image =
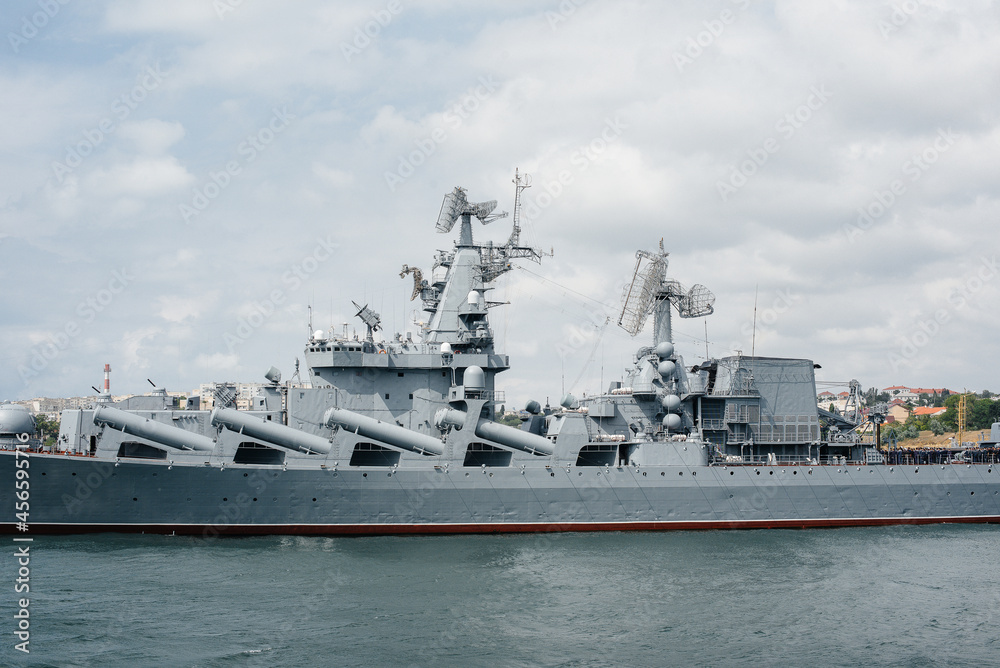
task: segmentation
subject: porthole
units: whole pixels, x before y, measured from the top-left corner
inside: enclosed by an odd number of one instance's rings
[[[645,477],[647,474],[648,473],[644,471],[643,470],[642,475]]]
[[[661,477],[664,476],[665,476],[665,472],[661,472]]]
[[[550,477],[554,477],[555,475],[555,473],[554,472],[550,472]]]
[[[363,477],[365,477],[365,479],[368,475],[367,472],[365,473],[363,473]]]
[[[253,499],[254,502],[257,502],[258,500],[255,496]]]
[[[760,471],[758,470],[754,472],[757,473],[755,474],[759,476],[760,475]]]
[[[137,497],[133,497],[132,501],[133,499],[133,501],[137,501]]]
[[[734,471],[730,471],[729,473],[731,476],[734,475]]]
[[[228,501],[228,497],[224,497],[223,500],[224,502]]]
[[[970,491],[970,495],[973,496],[974,496],[975,492],[974,491]]]
[[[73,473],[70,475],[75,476],[78,474],[76,472],[71,472]]]
[[[773,473],[773,469],[772,471],[769,471],[769,475],[773,475],[774,471]]]
[[[316,502],[317,500],[316,496],[315,498],[314,496],[312,499],[313,502]]]
[[[390,471],[388,474],[387,472],[387,477],[392,477],[392,473]]]
[[[697,475],[697,471],[692,471],[692,476],[696,476]]]
[[[729,498],[734,498],[734,496],[735,495],[731,494],[730,493]]]
[[[679,476],[683,476],[683,471],[680,471],[678,472]]]
[[[793,470],[793,475],[797,475],[797,470],[795,470],[794,472]]]
[[[244,473],[244,475],[243,473],[244,477],[248,477],[248,473]]]

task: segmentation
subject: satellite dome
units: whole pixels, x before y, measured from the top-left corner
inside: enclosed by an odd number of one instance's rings
[[[531,400],[527,402],[525,410],[529,413],[533,415],[537,415],[541,410],[540,403],[534,400]]]
[[[318,329],[313,333],[313,338],[315,341],[319,341],[324,340],[325,336],[324,330]]]
[[[676,368],[676,366],[674,362],[667,360],[661,360],[657,366],[658,371],[660,375],[666,377],[670,377],[674,375]]]
[[[674,412],[678,410],[681,404],[681,398],[674,394],[671,394],[664,396],[661,402],[662,406],[669,412]]]
[[[29,411],[25,407],[18,404],[2,404],[0,407],[0,434],[20,434],[24,433],[33,434],[36,428],[35,422]]]
[[[661,342],[656,346],[655,351],[656,355],[661,359],[664,359],[672,357],[674,352],[674,347],[672,343],[668,342]]]
[[[440,352],[443,354],[452,354],[452,345],[448,342],[443,342],[441,345]]]
[[[485,390],[485,375],[483,369],[478,366],[470,366],[465,369],[464,374],[464,385],[467,389],[474,390]]]
[[[679,429],[681,426],[681,416],[674,414],[669,414],[663,418],[662,425],[669,430],[673,431]]]

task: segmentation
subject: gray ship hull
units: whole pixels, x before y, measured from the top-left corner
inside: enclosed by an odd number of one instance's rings
[[[30,534],[115,531],[202,535],[303,534],[332,535],[413,534],[827,527],[948,522],[1000,522],[1000,474],[993,465],[851,466],[550,467],[537,469],[467,470],[442,467],[420,470],[304,470],[235,466],[221,467],[98,461],[86,458],[43,454],[30,457],[31,487]],[[0,477],[14,480],[14,455],[0,455]],[[5,533],[18,533],[15,523],[3,523]]]

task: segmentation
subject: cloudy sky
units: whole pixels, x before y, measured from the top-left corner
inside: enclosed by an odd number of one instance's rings
[[[0,60],[0,267],[5,285],[0,302],[0,399],[86,395],[110,362],[115,393],[148,391],[147,377],[172,390],[189,390],[206,381],[259,381],[271,364],[290,377],[306,338],[308,304],[317,328],[354,321],[351,299],[374,306],[390,332],[415,328],[410,280],[397,277],[403,263],[429,270],[433,252],[453,242],[433,229],[443,194],[460,184],[474,201],[496,198],[511,211],[515,168],[534,178],[525,195],[524,239],[555,255],[505,275],[490,298],[513,302],[492,312],[500,346],[514,367],[497,381],[512,403],[595,391],[620,375],[638,346],[649,342],[651,326],[635,340],[616,326],[621,287],[632,275],[636,250],[665,242],[672,276],[686,285],[702,283],[717,294],[714,316],[674,322],[678,348],[689,363],[734,352],[815,359],[820,381],[1000,390],[998,227],[1000,220],[1000,12],[993,2],[581,2],[313,2],[186,1],[82,2],[27,0],[3,3]],[[506,239],[510,219],[475,229],[478,238]]]

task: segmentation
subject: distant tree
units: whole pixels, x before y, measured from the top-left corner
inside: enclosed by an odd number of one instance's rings
[[[497,419],[498,424],[503,424],[509,426],[519,427],[522,421],[516,414],[508,415],[504,415],[500,414],[502,415]]]
[[[43,414],[38,414],[33,416],[36,424],[36,431],[38,436],[43,442],[44,446],[51,446],[55,444],[59,432],[60,426],[58,421],[49,419]]]
[[[1000,403],[987,398],[983,398],[970,403],[972,404],[968,409],[968,429],[988,429],[992,424],[1000,419]]]
[[[834,403],[831,402],[828,407],[828,411],[832,413],[838,413],[837,409]]]
[[[901,439],[910,439],[919,437],[919,431],[916,426],[911,424],[905,427],[901,433]]]
[[[940,420],[945,427],[947,431],[956,431],[958,427],[958,412],[959,394],[948,396],[944,398],[943,405],[946,409],[944,413],[940,416]]]
[[[941,421],[937,418],[934,418],[929,421],[929,428],[935,436],[940,436],[945,432],[945,428]]]
[[[898,440],[899,440],[900,429],[896,426],[889,426],[881,430],[881,443],[888,443],[893,436]]]

